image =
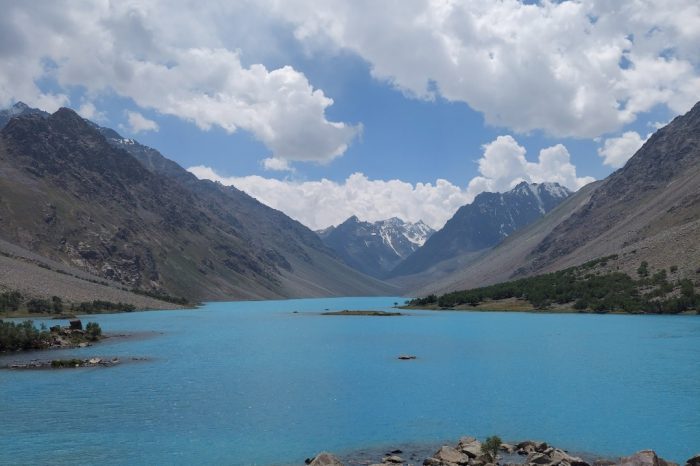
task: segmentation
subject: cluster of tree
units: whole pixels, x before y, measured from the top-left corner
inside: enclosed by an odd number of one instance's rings
[[[61,298],[57,296],[53,296],[50,300],[48,299],[31,299],[26,302],[26,307],[28,312],[33,313],[54,313],[59,314],[63,312],[64,308],[63,303]]]
[[[71,305],[71,311],[81,314],[88,314],[108,311],[121,312],[131,312],[136,309],[134,305],[120,302],[114,303],[114,302],[99,300],[94,300],[90,302],[83,302]]]
[[[50,333],[44,328],[39,329],[34,326],[33,322],[29,320],[20,323],[0,321],[0,351],[12,351],[19,350],[40,349],[47,346],[50,339]]]
[[[633,313],[645,312],[656,313],[678,313],[688,310],[700,308],[700,295],[695,293],[693,282],[688,279],[679,280],[674,283],[669,282],[666,271],[662,270],[650,276],[648,264],[642,263],[638,271],[639,281],[622,272],[601,273],[591,273],[597,264],[603,266],[616,256],[609,256],[585,264],[560,271],[479,288],[448,293],[441,296],[432,295],[412,300],[408,304],[417,306],[436,305],[443,308],[451,308],[462,305],[475,306],[487,300],[498,300],[510,298],[517,298],[527,300],[537,309],[544,309],[553,304],[565,305],[573,303],[574,309],[601,312],[619,311]],[[675,290],[680,291],[670,296]]]
[[[56,314],[60,314],[67,310],[76,313],[86,314],[109,311],[116,312],[130,312],[136,309],[134,305],[120,302],[115,303],[110,301],[98,300],[76,303],[66,304],[59,296],[54,296],[50,299],[34,298],[27,299],[20,292],[14,291],[0,293],[0,312],[13,312],[18,310],[23,307],[30,313],[43,314],[51,313]]]
[[[14,291],[9,291],[7,292],[0,293],[0,312],[5,312],[16,311],[22,303],[23,298],[20,292]]]

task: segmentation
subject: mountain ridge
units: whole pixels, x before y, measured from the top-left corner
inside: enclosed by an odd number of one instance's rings
[[[349,269],[337,259],[313,232],[280,212],[263,205],[239,190],[200,180],[153,149],[132,142],[132,154],[122,145],[106,139],[104,133],[113,136],[119,134],[87,121],[71,110],[63,108],[51,115],[22,108],[22,114],[11,117],[0,133],[0,169],[4,172],[0,188],[0,237],[49,258],[132,287],[150,290],[162,290],[196,299],[250,299],[353,294],[391,294],[391,287]],[[18,208],[34,215],[18,216]]]
[[[427,239],[433,234],[434,230],[421,221],[413,223],[404,221],[396,217],[374,222],[363,222],[353,215],[337,226],[317,231],[324,243],[329,247],[348,265],[371,276],[382,278],[399,263],[424,244]]]
[[[452,218],[419,249],[390,272],[389,277],[394,278],[419,274],[444,261],[451,260],[458,256],[470,255],[482,252],[495,246],[515,231],[527,225],[554,208],[562,201],[572,194],[569,190],[556,183],[531,183],[521,182],[512,189],[504,193],[483,192],[476,196],[473,202],[459,208]]]

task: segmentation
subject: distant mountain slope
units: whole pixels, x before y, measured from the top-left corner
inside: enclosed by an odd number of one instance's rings
[[[397,218],[374,222],[373,223],[360,221],[355,215],[339,225],[317,232],[324,242],[348,265],[364,273],[375,277],[382,278],[401,261],[423,245],[428,238],[433,234],[434,230],[421,221],[415,223],[405,222]]]
[[[519,229],[531,223],[550,211],[569,196],[571,192],[556,183],[529,184],[524,182],[505,193],[480,193],[472,203],[461,207],[442,229],[435,233],[423,246],[401,263],[390,273],[390,277],[397,277],[418,274],[427,270],[441,262],[465,255],[470,255],[493,247]]]
[[[155,151],[88,122],[69,109],[61,109],[52,115],[32,112],[10,119],[0,134],[0,237],[41,255],[131,287],[147,290],[159,290],[193,299],[247,299],[356,294],[384,294],[394,291],[385,284],[362,275],[341,263],[313,232],[279,212],[263,205],[240,191],[196,178]]]
[[[601,182],[595,182],[583,187],[546,215],[529,225],[514,233],[492,249],[480,253],[475,256],[459,257],[444,262],[418,275],[407,277],[401,277],[394,282],[404,290],[408,290],[410,296],[423,296],[436,292],[441,294],[457,290],[473,288],[506,281],[516,276],[516,271],[522,268],[533,248],[559,224],[588,202],[593,191],[600,186]]]
[[[664,269],[673,272],[675,279],[688,278],[700,282],[700,173],[700,102],[690,112],[673,120],[670,124],[656,132],[624,166],[604,180],[585,187],[554,211],[525,229],[515,234],[503,243],[474,262],[446,277],[413,289],[411,294],[422,295],[432,292],[446,292],[491,284],[518,277],[559,270],[616,253],[619,258],[607,262],[607,268],[634,276],[641,262],[647,262],[652,273]]]
[[[68,310],[70,304],[76,304],[98,300],[114,303],[132,304],[136,309],[172,309],[181,306],[125,290],[122,284],[93,275],[79,269],[51,260],[0,239],[0,292],[11,291],[19,292],[26,299],[49,299],[55,296],[61,297]]]

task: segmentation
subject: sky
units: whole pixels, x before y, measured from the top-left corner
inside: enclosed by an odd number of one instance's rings
[[[395,217],[441,227],[461,205],[468,203],[481,191],[506,191],[520,182],[556,182],[574,190],[621,167],[656,129],[689,110],[700,98],[700,5],[697,0],[561,1],[347,0],[133,1],[0,1],[0,107],[20,101],[50,112],[67,105],[89,119],[157,149],[199,177],[235,186],[314,229],[337,225],[353,214],[368,222]]]

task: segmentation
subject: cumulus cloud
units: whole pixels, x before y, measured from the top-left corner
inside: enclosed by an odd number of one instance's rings
[[[128,121],[128,125],[127,129],[132,133],[136,133],[150,131],[158,131],[159,127],[156,122],[147,118],[138,112],[132,111],[127,111],[126,113]]]
[[[521,181],[534,182],[555,181],[574,191],[595,179],[588,177],[577,177],[575,168],[570,162],[569,153],[562,144],[540,150],[538,162],[529,162],[525,157],[527,151],[511,136],[501,136],[492,142],[483,146],[484,152],[478,163],[480,175],[471,180],[466,188],[455,185],[444,179],[439,179],[432,183],[419,183],[413,184],[399,180],[371,180],[361,173],[354,173],[341,183],[326,179],[310,181],[280,180],[258,176],[224,177],[208,166],[195,166],[187,169],[197,177],[235,186],[264,203],[283,212],[313,229],[318,229],[341,223],[353,214],[364,220],[375,221],[395,217],[414,222],[422,220],[433,228],[441,228],[458,208],[473,201],[474,197],[483,191],[500,192],[511,189]]]
[[[522,181],[526,181],[530,183],[556,182],[574,191],[595,180],[591,177],[577,177],[576,168],[570,161],[570,154],[564,145],[560,144],[540,150],[537,162],[530,162],[525,158],[526,150],[510,135],[498,136],[493,142],[483,145],[484,153],[478,162],[480,175],[472,179],[468,186],[468,191],[472,196],[484,191],[497,192],[507,191]]]
[[[632,157],[636,151],[640,149],[646,140],[641,137],[636,131],[629,131],[624,133],[619,137],[608,138],[604,142],[602,147],[598,149],[598,153],[603,159],[603,163],[614,168],[620,168],[626,163],[628,159]]]
[[[483,113],[488,123],[522,132],[539,129],[556,136],[593,137],[616,131],[656,105],[665,105],[676,113],[684,113],[695,103],[700,95],[700,6],[696,0],[612,2],[602,0],[522,2],[517,0],[485,2],[479,0],[387,2],[377,9],[373,0],[315,2],[307,0],[270,1],[277,14],[294,25],[296,38],[312,48],[334,47],[353,51],[368,61],[376,78],[386,80],[410,95],[430,100],[438,94],[452,101],[460,101]]]
[[[91,95],[113,92],[133,100],[139,107],[191,121],[204,130],[217,126],[231,133],[241,128],[250,132],[267,147],[275,159],[327,162],[343,154],[361,126],[327,120],[325,110],[334,103],[322,90],[314,88],[302,73],[287,65],[271,70],[260,64],[243,65],[241,52],[222,43],[223,30],[206,31],[197,24],[221,24],[212,18],[219,12],[199,6],[180,12],[178,7],[160,3],[106,2],[78,3],[55,1],[37,8],[32,2],[15,2],[5,5],[0,20],[0,105],[19,99],[50,111],[68,103],[68,95],[42,93],[36,82],[51,78],[62,88],[82,87]],[[231,13],[227,7],[222,7],[222,14]]]

